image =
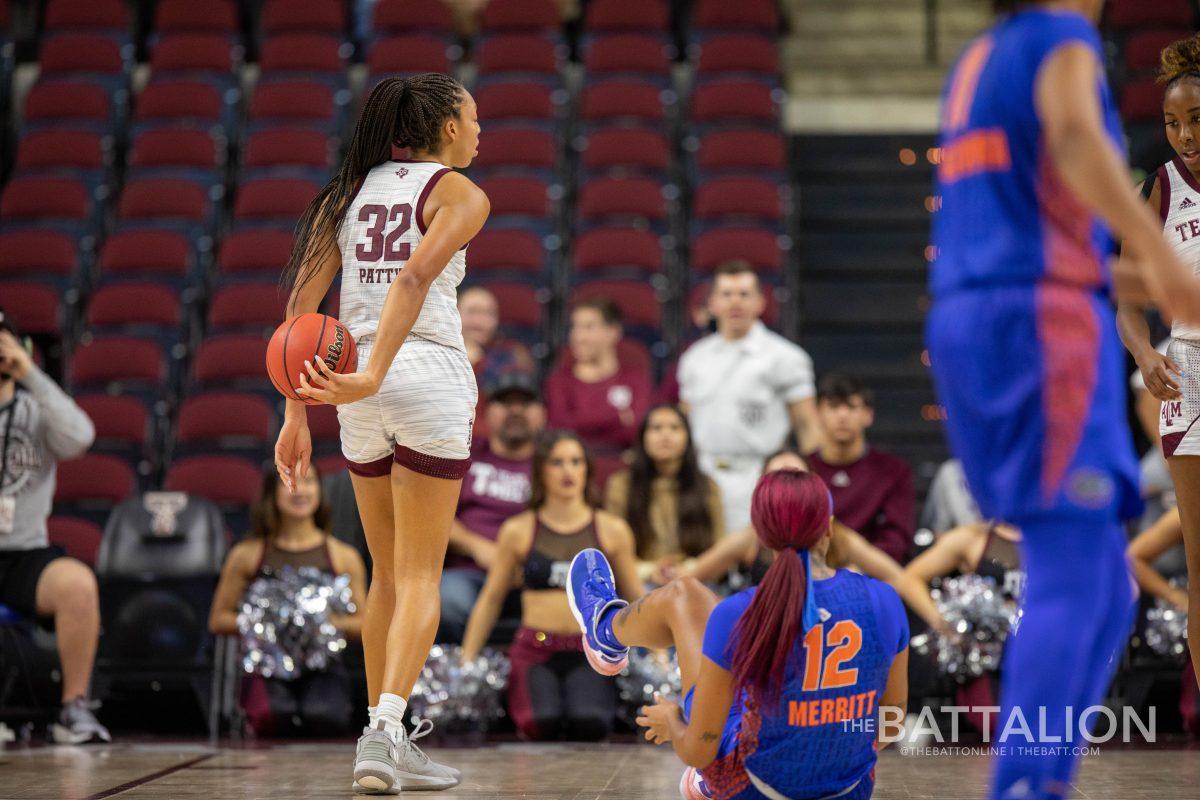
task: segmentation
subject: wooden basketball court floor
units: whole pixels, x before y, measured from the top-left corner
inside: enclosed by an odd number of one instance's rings
[[[161,743],[81,747],[37,747],[0,749],[0,800],[166,800],[319,800],[354,797],[349,790],[353,743],[259,745],[253,748]],[[581,745],[543,745],[508,743],[470,749],[429,749],[432,755],[463,770],[464,782],[454,790],[405,796],[507,800],[670,800],[679,797],[677,786],[682,769],[667,747],[633,744]],[[1085,759],[1073,796],[1086,800],[1170,800],[1200,797],[1200,746],[1184,744],[1145,750],[1107,749]],[[985,756],[906,756],[890,749],[881,756],[874,797],[880,800],[971,800],[984,797],[988,768]]]

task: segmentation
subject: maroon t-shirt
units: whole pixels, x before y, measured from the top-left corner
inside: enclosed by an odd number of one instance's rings
[[[908,562],[913,543],[915,500],[911,468],[900,458],[869,448],[862,458],[850,464],[836,466],[825,463],[818,452],[807,457],[811,467],[827,484],[833,497],[835,517],[845,525],[858,532],[901,564]]]
[[[654,392],[649,375],[645,370],[623,366],[611,378],[595,383],[586,383],[577,378],[571,369],[557,369],[545,380],[544,391],[548,422],[551,427],[573,430],[591,447],[609,451],[626,449],[633,445],[642,419],[652,404]],[[622,409],[628,409],[630,413],[622,417]]]
[[[470,468],[463,480],[456,516],[459,522],[474,533],[495,541],[503,522],[527,509],[531,493],[532,460],[515,460],[499,456],[492,452],[487,439],[478,442],[473,449]],[[478,568],[470,557],[451,552],[448,556],[446,568]]]

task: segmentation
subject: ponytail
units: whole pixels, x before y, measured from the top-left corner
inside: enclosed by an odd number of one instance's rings
[[[404,78],[387,78],[380,82],[371,92],[363,108],[338,171],[310,203],[297,224],[291,253],[282,277],[283,285],[290,290],[299,289],[314,276],[317,264],[336,247],[337,236],[349,206],[361,183],[371,169],[390,159],[393,146],[425,152],[436,151],[441,145],[441,127],[448,118],[458,116],[465,90],[457,80],[440,73],[424,73]]]
[[[732,666],[735,685],[766,706],[771,706],[777,701],[783,684],[789,657],[794,650],[800,631],[809,577],[799,554],[789,547],[779,551],[761,582],[750,605],[741,617],[734,631],[735,651]]]
[[[1161,83],[1165,84],[1168,89],[1178,81],[1188,77],[1200,80],[1200,33],[1174,42],[1166,47],[1162,52],[1160,58],[1160,64],[1157,80]]]

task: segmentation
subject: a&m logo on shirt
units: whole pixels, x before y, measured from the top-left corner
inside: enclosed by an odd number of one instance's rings
[[[630,408],[632,404],[632,390],[629,386],[618,385],[610,388],[607,395],[608,403],[614,408],[622,411]]]
[[[1167,401],[1162,403],[1160,415],[1164,426],[1170,427],[1175,419],[1182,417],[1182,400],[1176,401]]]
[[[407,167],[402,167],[394,172],[396,176],[402,179],[408,175],[409,171]]]

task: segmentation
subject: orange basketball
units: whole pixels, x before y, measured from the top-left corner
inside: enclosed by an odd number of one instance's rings
[[[336,319],[320,313],[306,313],[288,319],[276,329],[268,345],[266,357],[267,372],[274,385],[286,398],[312,404],[320,402],[299,396],[296,392],[301,386],[300,374],[305,371],[304,362],[319,356],[331,371],[338,373],[351,373],[357,370],[357,351],[355,341],[345,326]]]

